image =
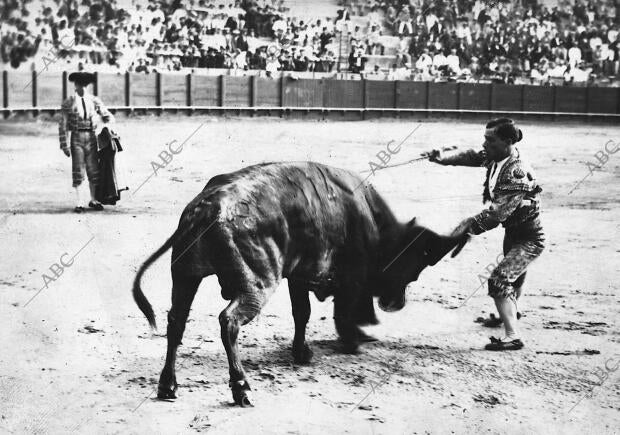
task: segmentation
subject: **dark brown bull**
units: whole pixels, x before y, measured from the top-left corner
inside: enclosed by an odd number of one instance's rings
[[[172,246],[172,305],[168,315],[166,363],[159,379],[158,398],[175,398],[177,387],[175,372],[176,351],[181,341],[189,311],[199,284],[204,277],[217,273],[223,298],[231,302],[220,314],[221,336],[229,361],[230,385],[235,403],[244,406],[250,404],[247,394],[249,387],[241,362],[237,345],[239,327],[251,321],[260,311],[283,278],[287,278],[295,327],[292,349],[294,360],[299,363],[309,362],[313,354],[305,342],[305,328],[310,315],[309,290],[320,300],[333,296],[335,325],[346,352],[355,352],[360,342],[371,338],[363,333],[358,325],[377,324],[372,297],[378,297],[380,307],[387,311],[399,310],[405,305],[405,289],[408,283],[415,281],[426,266],[435,264],[454,247],[465,244],[466,235],[442,236],[415,224],[415,219],[406,224],[399,223],[383,200],[370,185],[363,185],[357,174],[315,163],[271,163],[252,166],[233,173],[213,177],[199,195],[183,210],[177,231],[139,268],[133,287],[134,299],[152,327],[156,326],[153,310],[140,288],[140,280],[146,269]]]

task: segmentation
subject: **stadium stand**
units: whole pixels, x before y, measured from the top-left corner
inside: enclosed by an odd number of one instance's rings
[[[135,72],[199,71],[205,69],[231,69],[242,75],[259,69],[269,76],[281,71],[333,73],[344,71],[370,79],[548,84],[581,84],[618,85],[620,3],[612,0],[576,1],[420,0],[315,0],[311,2],[285,0],[241,0],[6,0],[0,23],[0,67],[4,70],[58,70],[81,69],[102,71]]]

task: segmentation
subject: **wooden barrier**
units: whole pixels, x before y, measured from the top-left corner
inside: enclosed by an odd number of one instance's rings
[[[558,112],[587,113],[587,100],[586,96],[587,88],[583,87],[565,87],[560,88],[556,88],[554,111]],[[557,91],[562,88],[562,91]]]
[[[276,107],[280,105],[281,97],[281,85],[280,80],[275,80],[267,78],[262,78],[253,76],[254,82],[254,93],[255,97],[253,106],[268,107]]]
[[[59,101],[62,101],[62,86],[63,74],[60,72],[43,72],[36,78],[36,90],[37,102],[36,106],[41,107],[54,107],[59,105]]]
[[[523,110],[526,112],[555,112],[555,87],[547,87],[533,86],[525,85],[523,92]]]
[[[187,84],[188,80],[186,75],[178,75],[160,75],[161,79],[161,105],[168,106],[183,106],[187,105]]]
[[[355,80],[327,80],[325,82],[324,107],[341,108],[362,108],[364,100],[363,89],[364,91],[364,82]]]
[[[430,83],[428,90],[428,104],[427,108],[442,110],[458,110],[458,102],[457,83]]]
[[[496,111],[519,111],[523,110],[523,87],[518,85],[496,84],[491,85],[491,104],[490,109]]]
[[[487,85],[482,85],[470,83],[461,83],[459,86],[459,109],[466,110],[491,110],[491,86]]]
[[[11,73],[7,75],[7,84],[6,89],[7,93],[6,98],[8,102],[8,107],[15,107],[19,108],[34,107],[33,102],[36,101],[36,90],[38,79],[37,75],[29,72],[22,72],[18,73]]]
[[[198,106],[218,106],[220,103],[220,78],[213,76],[204,76],[192,76],[192,95],[193,105]]]
[[[325,87],[325,82],[322,80],[302,79],[294,80],[284,77],[280,79],[282,82],[282,89],[284,93],[282,96],[282,105],[285,107],[324,107]]]
[[[390,81],[376,81],[365,81],[366,85],[365,96],[366,94],[366,102],[364,107],[371,108],[391,108],[395,107],[394,88],[394,83]]]
[[[620,88],[587,88],[587,104],[588,112],[595,113],[620,113]]]
[[[125,74],[112,74],[98,73],[98,94],[107,106],[125,106],[125,93],[120,91],[125,90],[125,83],[126,79]]]
[[[130,106],[157,106],[162,105],[158,101],[157,82],[159,77],[155,74],[149,74],[129,73],[130,81],[129,93],[130,97]]]
[[[428,82],[400,81],[396,85],[397,97],[395,107],[402,109],[424,109],[428,108]]]
[[[282,75],[277,78],[267,78],[256,76],[225,76],[170,74],[98,73],[93,89],[111,109],[184,109],[291,110],[346,111],[477,113],[488,114],[578,115],[620,117],[620,88],[550,87],[519,85],[398,81],[350,80],[300,78]],[[23,72],[17,73],[4,71],[2,75],[2,110],[6,117],[12,112],[60,109],[62,99],[74,92],[73,86],[67,82],[67,73],[35,72]]]
[[[250,77],[242,77],[222,76],[225,83],[224,88],[224,99],[223,106],[228,107],[251,107],[250,96]]]

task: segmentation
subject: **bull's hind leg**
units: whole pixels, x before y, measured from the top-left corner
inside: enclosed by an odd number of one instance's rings
[[[309,363],[313,355],[312,351],[306,343],[305,338],[306,325],[310,317],[311,309],[308,290],[301,284],[293,280],[289,279],[288,285],[292,306],[292,310],[295,326],[295,333],[292,348],[293,357],[295,362],[301,364]]]
[[[172,305],[168,315],[167,338],[167,351],[165,364],[159,380],[157,397],[161,399],[175,399],[178,386],[176,380],[175,366],[177,349],[181,342],[189,312],[197,290],[202,279],[201,277],[185,276],[173,271],[172,276],[173,281],[172,296]]]
[[[237,339],[240,327],[250,322],[260,311],[265,304],[275,288],[275,287],[268,289],[261,289],[255,288],[251,290],[237,295],[221,313],[219,317],[221,328],[221,338],[227,354],[229,365],[230,380],[229,385],[232,391],[234,403],[243,407],[248,406],[252,406],[247,393],[250,390],[241,361],[237,343]]]

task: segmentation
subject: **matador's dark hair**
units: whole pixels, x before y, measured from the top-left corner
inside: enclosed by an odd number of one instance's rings
[[[519,142],[523,137],[521,130],[517,128],[513,120],[509,118],[497,118],[487,123],[486,128],[489,129],[494,129],[496,135],[503,140],[510,140],[512,144]]]

